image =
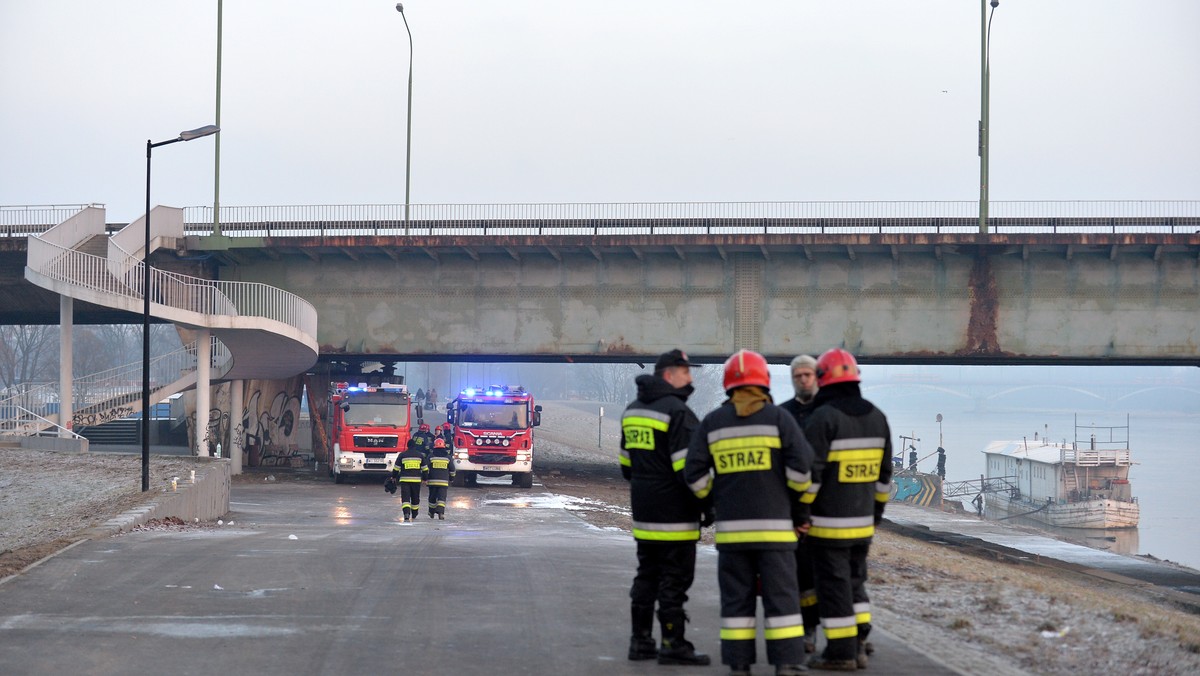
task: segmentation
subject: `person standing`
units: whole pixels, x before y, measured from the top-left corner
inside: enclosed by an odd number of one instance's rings
[[[431,452],[427,460],[428,469],[426,483],[428,487],[428,500],[431,519],[436,518],[444,520],[448,487],[455,474],[454,464],[449,450],[444,439],[439,437],[434,440]]]
[[[816,454],[813,484],[805,498],[811,501],[812,524],[807,536],[812,552],[821,620],[826,640],[824,651],[809,661],[811,669],[851,671],[868,666],[867,638],[871,629],[871,609],[866,589],[868,549],[889,497],[892,472],[890,430],[885,414],[861,396],[859,367],[852,353],[837,348],[826,351],[817,361],[818,387],[817,408],[806,421],[805,433]]]
[[[750,674],[750,666],[756,661],[757,613],[756,591],[761,587],[767,659],[781,676],[802,672],[804,626],[800,614],[795,552],[799,536],[808,526],[808,508],[801,500],[810,483],[813,452],[792,416],[773,404],[769,392],[770,381],[767,361],[757,352],[741,350],[725,361],[724,384],[728,399],[703,419],[690,444],[684,466],[685,479],[696,497],[713,499],[721,606],[721,658],[734,674]]]
[[[402,500],[403,522],[413,522],[419,514],[420,502],[421,483],[427,471],[426,454],[410,440],[409,444],[406,450],[398,456],[392,472],[394,478],[399,485]]]
[[[804,641],[805,653],[815,653],[817,631],[820,616],[814,576],[811,549],[805,538],[801,538],[796,550],[797,571],[800,594],[800,607],[805,629]],[[790,399],[780,404],[780,408],[792,414],[802,431],[809,416],[816,408],[815,398],[818,391],[816,368],[817,360],[810,355],[802,354],[794,358],[790,365],[791,377],[795,395]]]
[[[442,424],[439,431],[442,438],[444,439],[447,450],[453,452],[453,426],[448,420]]]
[[[657,659],[660,664],[709,665],[710,657],[696,651],[685,635],[687,591],[692,584],[703,509],[682,479],[683,460],[691,435],[700,422],[685,402],[693,391],[690,360],[678,349],[659,355],[652,374],[641,374],[635,379],[638,395],[623,411],[619,459],[622,474],[631,486],[632,532],[637,544],[638,568],[630,591],[632,632],[628,656],[629,660]],[[656,602],[661,630],[661,649],[656,649],[652,635]]]

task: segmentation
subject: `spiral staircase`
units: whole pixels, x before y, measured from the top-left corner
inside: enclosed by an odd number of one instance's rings
[[[172,374],[150,385],[151,406],[177,393],[197,387],[206,359],[210,383],[235,380],[288,378],[311,367],[318,357],[316,308],[298,296],[264,284],[203,279],[151,268],[150,315],[200,333],[201,338],[170,354],[157,356],[150,364],[150,374]],[[31,283],[70,298],[141,315],[144,305],[145,216],[110,236],[105,233],[105,209],[93,205],[43,233],[29,236],[25,278]],[[19,388],[0,396],[0,437],[45,436],[75,436],[72,428],[108,421],[142,411],[141,385],[141,362],[72,380],[72,421],[58,420],[58,384]],[[151,211],[151,250],[176,247],[184,235],[183,210],[159,206]]]

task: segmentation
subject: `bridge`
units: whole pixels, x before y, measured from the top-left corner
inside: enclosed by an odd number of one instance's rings
[[[318,207],[223,207],[218,219],[207,207],[185,208],[185,235],[174,251],[157,253],[154,266],[215,279],[268,284],[313,303],[320,319],[317,337],[321,357],[384,357],[412,360],[636,361],[682,343],[698,360],[719,361],[739,347],[757,349],[775,361],[842,345],[868,362],[963,364],[979,363],[1200,364],[1200,201],[1179,202],[993,202],[989,234],[979,234],[974,202],[561,205],[413,205],[413,218],[405,222],[401,205]],[[57,323],[54,299],[14,279],[13,266],[22,260],[24,237],[0,238],[0,323]],[[80,323],[114,320],[112,312],[77,308]],[[8,216],[7,232],[15,235],[38,227]]]

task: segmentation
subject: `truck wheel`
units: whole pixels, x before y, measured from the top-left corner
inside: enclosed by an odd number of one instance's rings
[[[524,473],[513,474],[512,486],[524,488],[532,488],[533,484],[533,476],[532,472],[528,472]]]
[[[336,484],[342,484],[344,481],[344,475],[338,471],[333,474],[333,479]]]
[[[450,485],[454,487],[463,487],[465,484],[465,472],[459,472],[450,480]]]
[[[476,474],[472,472],[467,472],[464,481],[464,486],[473,488],[477,487],[478,483]]]

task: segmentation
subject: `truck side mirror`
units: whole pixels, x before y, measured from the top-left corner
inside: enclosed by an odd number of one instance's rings
[[[541,422],[541,417],[542,405],[535,405],[534,409],[533,422],[533,426],[540,426]]]
[[[348,402],[342,402],[340,405],[341,411],[346,412],[350,410],[350,406]]]

